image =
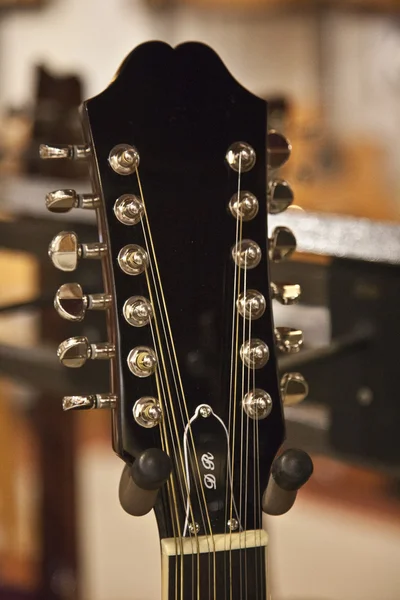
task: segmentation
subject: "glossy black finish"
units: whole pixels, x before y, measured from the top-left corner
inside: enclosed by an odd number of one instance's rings
[[[284,427],[278,384],[268,277],[266,227],[266,103],[248,92],[235,81],[215,53],[203,44],[189,43],[173,49],[164,43],[152,42],[139,47],[128,56],[114,81],[106,91],[86,103],[84,111],[88,142],[93,145],[95,156],[93,175],[104,203],[103,235],[109,246],[111,262],[108,266],[106,290],[113,294],[114,310],[111,319],[111,331],[117,347],[116,367],[113,374],[114,390],[120,398],[114,425],[114,448],[125,461],[130,462],[144,449],[160,446],[159,428],[143,429],[132,418],[132,406],[140,396],[158,396],[154,376],[138,380],[127,368],[127,355],[137,345],[153,346],[150,327],[134,328],[127,324],[122,313],[124,302],[132,295],[149,296],[145,275],[133,277],[123,273],[116,262],[119,251],[126,244],[145,244],[141,224],[130,227],[118,222],[113,211],[114,201],[125,192],[139,195],[137,176],[120,176],[109,167],[108,156],[113,146],[122,143],[135,145],[141,157],[139,171],[186,400],[189,418],[200,404],[208,403],[228,427],[229,414],[232,310],[234,270],[231,249],[235,242],[236,221],[227,210],[229,200],[238,188],[238,175],[224,162],[227,149],[234,141],[246,141],[256,150],[257,163],[250,172],[242,174],[242,189],[251,191],[259,199],[260,211],[254,220],[243,224],[243,237],[255,240],[262,248],[263,262],[247,274],[247,286],[261,291],[267,299],[267,311],[261,319],[252,323],[252,336],[263,339],[270,348],[270,359],[266,367],[256,371],[256,386],[265,389],[274,400],[270,417],[258,423],[244,419],[244,437],[249,442],[241,447],[241,362],[238,358],[235,442],[231,441],[234,458],[234,487],[237,506],[243,501],[243,528],[261,527],[261,496],[267,484],[272,462],[284,438]],[[196,420],[192,427],[202,478],[206,472],[200,461],[202,454],[211,453],[215,462],[216,490],[204,488],[213,531],[218,534],[227,531],[225,509],[227,453],[226,437],[220,422],[212,417]],[[176,438],[167,422],[169,442],[182,445],[186,417],[181,418],[171,370],[168,366],[172,399],[165,398],[170,411],[175,410],[179,433]],[[173,536],[170,502],[164,489],[156,508],[161,537]],[[160,315],[166,320],[165,311],[156,307],[166,364],[169,360]],[[179,520],[183,527],[185,499],[178,493]],[[256,460],[253,450],[253,436],[258,424],[259,448]],[[198,503],[193,492],[192,499],[195,519],[202,524]],[[260,486],[254,481],[255,459],[260,465]],[[180,459],[172,456],[175,474],[180,470]],[[248,468],[240,480],[240,466],[246,463]],[[239,348],[242,341],[242,318],[239,322]],[[193,491],[195,474],[191,476],[191,486]]]

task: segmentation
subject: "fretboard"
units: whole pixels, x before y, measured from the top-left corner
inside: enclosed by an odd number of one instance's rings
[[[182,542],[171,538],[162,540],[163,600],[267,600],[266,555],[268,536],[264,530],[209,536],[201,536],[183,539]]]

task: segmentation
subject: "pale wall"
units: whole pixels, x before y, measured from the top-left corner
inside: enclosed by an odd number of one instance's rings
[[[48,8],[37,12],[14,12],[4,16],[0,24],[0,104],[29,102],[32,79],[32,66],[43,61],[55,69],[78,71],[84,76],[89,96],[100,92],[110,81],[123,57],[137,44],[152,39],[160,39],[173,44],[188,40],[206,41],[221,55],[237,78],[254,91],[279,91],[291,93],[300,100],[308,102],[316,100],[315,39],[313,31],[313,18],[299,15],[293,17],[256,15],[246,17],[242,14],[233,17],[225,13],[207,13],[201,10],[183,9],[166,16],[165,13],[148,9],[143,0],[53,0]]]

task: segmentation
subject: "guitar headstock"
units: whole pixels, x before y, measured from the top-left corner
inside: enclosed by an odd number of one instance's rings
[[[284,440],[283,395],[295,403],[305,397],[308,388],[299,374],[286,374],[281,382],[277,369],[277,352],[297,352],[303,343],[301,330],[273,327],[272,299],[291,305],[300,296],[300,286],[270,282],[268,263],[288,258],[295,249],[295,238],[287,228],[277,228],[267,240],[267,213],[277,214],[289,206],[294,197],[287,183],[274,177],[274,171],[289,158],[290,145],[282,135],[267,130],[267,104],[237,83],[214,52],[200,43],[187,43],[174,49],[164,43],[153,42],[140,46],[127,57],[109,88],[83,105],[82,116],[86,146],[42,148],[42,157],[84,159],[89,161],[94,194],[79,195],[72,190],[59,190],[48,195],[48,209],[63,212],[78,206],[97,211],[100,240],[97,244],[84,244],[71,232],[62,232],[50,244],[50,254],[55,266],[67,271],[75,270],[78,259],[93,258],[102,260],[105,290],[100,294],[86,296],[78,284],[64,284],[56,294],[55,305],[62,317],[82,321],[88,308],[107,310],[109,341],[93,345],[85,338],[72,338],[62,343],[58,352],[61,362],[70,367],[80,366],[88,359],[109,359],[112,368],[109,393],[64,398],[64,409],[111,407],[114,451],[126,462],[125,484],[147,492],[135,508],[125,507],[134,514],[145,512],[155,504],[161,538],[261,529],[262,498],[269,481],[272,464]]]

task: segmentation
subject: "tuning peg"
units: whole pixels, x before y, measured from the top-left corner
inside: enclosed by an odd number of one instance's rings
[[[86,310],[105,310],[110,307],[112,300],[111,295],[105,294],[84,295],[81,286],[77,283],[66,283],[61,286],[56,293],[54,300],[54,306],[58,313],[61,317],[70,321],[82,321],[85,316]]]
[[[75,271],[77,264],[79,258],[100,259],[105,253],[107,249],[106,244],[102,243],[79,244],[77,234],[73,232],[62,231],[54,237],[49,246],[48,254],[54,266],[63,271]]]
[[[118,144],[117,146],[113,147],[109,155],[109,163],[112,169],[117,173],[124,176],[130,175],[135,172],[139,165],[140,161],[140,157],[136,148],[128,144]]]
[[[77,194],[76,190],[68,189],[61,189],[48,193],[46,196],[46,208],[53,213],[64,213],[68,212],[73,208],[94,209],[98,206],[100,202],[99,198],[92,194]]]
[[[110,408],[111,409],[116,407],[117,397],[111,394],[93,394],[95,395],[81,396],[67,396],[63,398],[62,407],[64,411],[75,410],[85,410]]]
[[[300,349],[303,343],[303,332],[297,329],[288,327],[275,327],[275,338],[278,349],[286,353],[297,353]]]
[[[282,377],[280,383],[280,389],[284,406],[293,406],[303,401],[307,397],[309,390],[308,384],[303,376],[299,373],[292,372],[294,373],[285,373]]]
[[[267,137],[267,165],[272,169],[276,169],[282,166],[289,158],[291,153],[292,147],[286,137],[274,130],[269,130]]]
[[[279,282],[277,283],[271,283],[271,292],[272,298],[284,305],[290,305],[296,303],[299,299],[301,295],[301,288],[299,284],[292,284]]]
[[[280,179],[275,179],[268,184],[267,201],[268,199],[268,210],[270,214],[278,214],[284,211],[292,204],[294,197],[293,191],[287,181]]]
[[[296,249],[296,240],[291,230],[286,227],[280,226],[275,228],[269,241],[269,256],[272,261],[277,262],[289,258]]]
[[[63,365],[72,368],[77,368],[83,366],[87,359],[109,359],[115,357],[115,346],[108,342],[94,344],[90,344],[87,338],[82,336],[69,338],[60,344],[57,351],[57,356]]]
[[[87,145],[61,145],[53,146],[44,144],[40,144],[39,151],[40,158],[45,160],[52,159],[58,159],[81,160],[86,159],[91,153],[91,148]]]

